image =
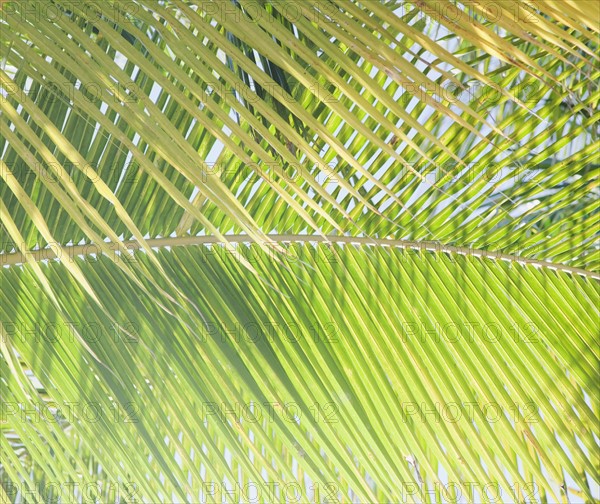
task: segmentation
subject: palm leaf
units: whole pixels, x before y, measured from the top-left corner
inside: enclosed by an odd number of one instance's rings
[[[372,1],[109,1],[99,4],[64,2],[2,2],[0,253],[2,288],[0,350],[1,431],[0,497],[8,502],[222,502],[598,502],[599,295],[597,123],[598,23],[580,2],[543,0],[534,5]]]

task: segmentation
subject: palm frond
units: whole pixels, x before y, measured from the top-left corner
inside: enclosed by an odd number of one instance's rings
[[[599,192],[598,149],[598,5],[594,2],[539,0],[534,4],[421,1],[215,1],[167,0],[36,2],[1,2],[0,191],[0,390],[2,395],[0,497],[11,502],[192,502],[253,500],[259,502],[599,502],[598,417]]]

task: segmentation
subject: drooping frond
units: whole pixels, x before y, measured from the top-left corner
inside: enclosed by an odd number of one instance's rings
[[[8,501],[69,501],[216,502],[259,489],[258,501],[457,502],[591,502],[599,498],[598,421],[598,278],[600,274],[598,186],[598,3],[590,1],[477,2],[344,0],[266,1],[108,0],[101,2],[26,1],[1,3],[0,134],[0,282],[0,385],[2,393],[0,495]]]
[[[157,311],[152,300],[142,294],[130,299],[135,288],[109,259],[78,263],[119,324],[111,322],[58,263],[43,267],[62,300],[68,300],[65,316],[55,316],[31,272],[11,269],[5,273],[7,302],[1,319],[15,321],[5,332],[6,419],[23,445],[22,457],[6,461],[8,474],[19,474],[24,463],[32,464],[31,491],[38,484],[57,481],[119,481],[132,483],[146,502],[200,502],[209,482],[220,488],[227,480],[234,488],[280,486],[309,477],[313,488],[330,486],[339,500],[355,495],[361,502],[420,501],[426,484],[445,490],[448,479],[464,497],[470,481],[496,483],[505,496],[513,489],[543,491],[550,502],[557,502],[565,477],[591,499],[586,474],[595,474],[598,390],[595,376],[598,353],[592,313],[599,302],[598,281],[551,270],[450,253],[407,251],[393,247],[292,245],[285,268],[258,247],[241,245],[236,251],[251,261],[261,276],[252,273],[221,247],[177,247],[157,254],[179,287],[195,297],[207,321],[198,317],[192,329]],[[78,329],[103,363],[89,358],[71,333]],[[152,268],[142,254],[133,269]],[[40,381],[35,388],[24,370]],[[404,459],[417,460],[417,470]]]

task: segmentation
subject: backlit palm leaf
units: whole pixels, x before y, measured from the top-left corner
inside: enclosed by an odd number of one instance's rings
[[[0,497],[8,502],[431,502],[597,502],[600,496],[598,350],[599,256],[598,241],[598,5],[594,2],[476,3],[326,0],[146,1],[65,2],[2,2],[0,253],[2,283],[0,369],[2,395]]]

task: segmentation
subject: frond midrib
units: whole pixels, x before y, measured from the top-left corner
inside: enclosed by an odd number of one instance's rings
[[[268,234],[269,242],[264,245],[290,243],[321,243],[361,245],[391,247],[476,257],[487,258],[497,261],[505,261],[513,263],[526,264],[560,271],[600,280],[600,273],[553,262],[530,258],[498,251],[448,245],[437,241],[416,241],[397,239],[388,239],[348,236],[333,236],[290,234]],[[101,252],[94,244],[76,245],[64,245],[54,244],[50,247],[27,251],[29,257],[37,262],[63,257],[72,258],[83,256],[89,256]],[[198,236],[187,236],[152,238],[145,240],[153,248],[158,248],[205,245],[221,245],[225,243],[214,236],[202,235]],[[28,263],[24,252],[0,253],[0,266],[14,266]],[[247,235],[226,235],[229,244],[250,244],[254,241]],[[125,240],[120,244],[132,251],[138,251],[142,250],[137,240]]]

